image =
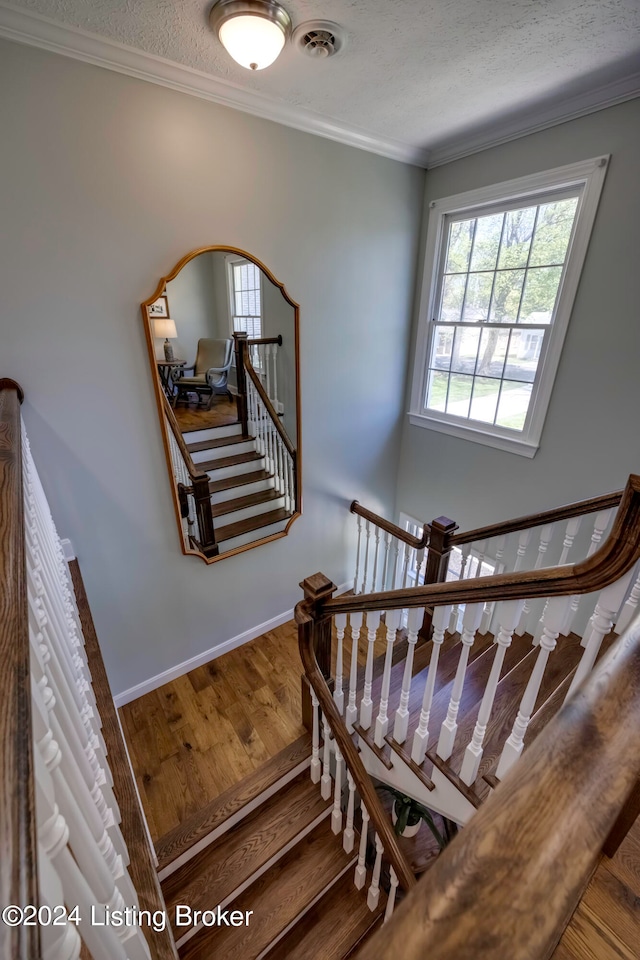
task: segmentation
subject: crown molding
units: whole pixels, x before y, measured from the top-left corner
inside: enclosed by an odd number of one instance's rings
[[[292,106],[272,97],[245,89],[236,84],[78,28],[62,24],[36,13],[0,1],[0,37],[39,48],[159,85],[313,134],[392,159],[422,167],[426,167],[427,151],[404,142],[382,137],[322,116],[306,109]]]
[[[625,77],[550,103],[540,104],[502,121],[498,121],[483,130],[464,135],[457,139],[433,148],[427,152],[426,165],[430,169],[532,134],[635,98],[640,97],[640,71]]]

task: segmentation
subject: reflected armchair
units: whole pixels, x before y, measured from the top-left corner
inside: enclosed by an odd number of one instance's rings
[[[197,352],[195,363],[184,368],[184,370],[193,369],[193,376],[181,376],[174,382],[177,389],[174,405],[183,400],[188,403],[188,393],[196,393],[198,397],[198,402],[202,403],[204,398],[208,398],[206,408],[210,408],[213,395],[227,395],[231,400],[231,394],[228,387],[228,373],[232,363],[233,353],[233,341],[229,339],[213,339],[203,338],[198,341]]]

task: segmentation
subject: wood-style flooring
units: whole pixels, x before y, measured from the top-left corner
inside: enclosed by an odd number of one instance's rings
[[[231,400],[224,396],[218,396],[213,398],[210,411],[194,402],[187,404],[183,403],[177,404],[173,411],[181,431],[186,432],[230,424],[238,422],[237,408],[235,399]]]

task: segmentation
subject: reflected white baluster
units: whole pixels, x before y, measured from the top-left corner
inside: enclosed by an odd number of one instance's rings
[[[539,652],[519,707],[519,710],[510,735],[506,742],[501,755],[496,774],[499,779],[503,778],[519,757],[523,750],[525,734],[535,707],[549,656],[555,648],[562,625],[566,617],[570,601],[569,597],[555,597],[548,599],[543,616],[543,628],[539,643]]]
[[[335,621],[337,640],[336,667],[335,676],[334,701],[341,715],[343,714],[344,704],[343,681],[343,642],[346,626],[347,617],[346,614],[336,614]]]
[[[366,853],[370,818],[367,810],[362,802],[361,806],[362,822],[360,839],[358,860],[354,877],[354,883],[357,889],[362,889],[366,881]]]
[[[492,667],[480,707],[472,738],[466,749],[460,773],[461,780],[469,786],[476,781],[483,752],[483,744],[487,726],[491,713],[506,651],[511,643],[514,632],[522,613],[523,600],[503,602],[499,615],[500,619],[500,628],[495,643],[495,652]]]
[[[390,866],[390,888],[386,905],[383,923],[386,923],[392,915],[394,909],[397,891],[399,883],[397,876],[392,866]]]
[[[400,702],[395,717],[393,736],[397,743],[403,744],[406,739],[408,728],[409,712],[408,707],[412,677],[414,653],[419,630],[424,616],[424,609],[419,607],[409,608],[407,624],[407,636],[408,646],[404,669]]]
[[[381,870],[383,850],[383,844],[376,832],[375,837],[376,856],[373,870],[371,883],[368,890],[367,897],[367,904],[370,910],[374,911],[378,906],[380,890],[379,885]]]
[[[278,393],[277,362],[278,352],[277,345],[272,345],[272,357],[273,379],[274,405],[278,413],[280,404]]]
[[[312,717],[312,758],[310,768],[310,775],[313,783],[317,783],[320,781],[321,767],[319,756],[319,702],[313,689],[311,689]]]
[[[437,755],[443,759],[449,759],[453,750],[457,731],[457,718],[465,680],[469,656],[483,612],[482,603],[467,604],[463,621],[461,639],[461,650],[446,717],[442,724],[437,747]],[[415,757],[416,762],[421,762]]]
[[[366,520],[365,525],[364,551],[363,572],[363,576],[361,588],[359,592],[363,593],[367,592],[367,581],[369,557],[369,549],[371,534],[371,524],[369,520]]]
[[[331,825],[332,831],[336,836],[342,831],[343,823],[341,804],[342,794],[343,758],[337,742],[335,742],[335,761],[336,765],[335,772],[334,801],[331,819]]]
[[[553,534],[553,523],[543,527],[540,533],[540,537],[537,556],[534,566],[534,571],[543,567],[548,546]],[[519,624],[518,624],[515,632],[519,635],[523,634],[527,631],[527,627],[532,601],[528,598],[524,603]]]
[[[637,612],[638,602],[640,599],[640,572],[637,567],[638,574],[630,594],[623,607],[617,619],[616,626],[616,631],[619,635],[623,633],[634,618]]]
[[[356,596],[358,593],[358,588],[361,550],[362,532],[362,521],[360,515],[356,515],[357,527],[357,539],[356,558],[353,591]]]
[[[589,548],[587,552],[587,558],[591,557],[599,547],[601,541],[605,530],[610,522],[611,516],[613,511],[610,509],[597,514],[594,521],[594,526],[590,541]],[[570,607],[568,612],[566,621],[562,628],[561,633],[566,635],[571,632],[576,615],[580,605],[581,599],[580,595],[574,595],[571,600]],[[584,646],[586,642],[586,638],[582,637],[582,645]]]
[[[612,629],[613,623],[629,585],[634,570],[630,570],[618,581],[602,590],[585,634],[588,639],[585,649],[575,673],[566,698],[567,701],[592,670],[604,638]]]
[[[327,720],[323,713],[322,719],[323,721],[323,762],[321,784],[321,795],[324,800],[328,800],[331,796],[332,788],[332,784],[330,764],[331,754],[331,731]]]
[[[343,836],[343,848],[347,854],[352,852],[354,845],[354,819],[355,797],[355,783],[349,770],[347,768],[347,778],[349,795],[348,800],[346,824]]]
[[[363,620],[363,614],[360,612],[350,614],[351,644],[351,656],[349,690],[349,699],[345,715],[345,720],[349,733],[353,733],[353,727],[357,720],[357,705],[356,701],[357,691],[358,647]]]
[[[368,730],[372,721],[372,713],[373,705],[371,695],[373,670],[374,652],[377,630],[379,626],[381,613],[378,611],[367,611],[366,617],[366,621],[368,644],[363,697],[360,706],[360,724],[363,729]]]
[[[433,628],[431,657],[424,690],[419,723],[414,735],[411,753],[412,760],[420,765],[424,761],[430,732],[428,728],[437,672],[440,651],[445,635],[445,628],[450,618],[451,605],[435,607],[432,622]]]
[[[400,625],[401,610],[387,611],[386,618],[386,647],[384,669],[379,710],[375,726],[375,744],[379,747],[383,746],[389,723],[388,714],[388,705],[392,664],[393,648],[397,631]]]

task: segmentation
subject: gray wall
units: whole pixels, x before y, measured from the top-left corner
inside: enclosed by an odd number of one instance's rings
[[[196,358],[198,341],[202,338],[219,338],[218,327],[216,293],[214,286],[214,267],[213,260],[215,253],[199,255],[187,263],[174,280],[167,283],[167,294],[170,316],[175,320],[178,336],[174,344],[175,356],[184,360],[189,364],[193,364]],[[163,356],[162,340],[156,340],[156,352],[158,356]]]
[[[640,373],[640,268],[640,100],[634,100],[429,171],[426,178],[425,217],[431,200],[606,153],[612,155],[539,449],[533,460],[411,425],[405,420],[398,480],[397,508],[425,521],[445,513],[467,528],[535,511],[623,487],[629,472],[640,472]],[[407,389],[405,410],[410,407]]]
[[[424,179],[423,171],[107,71],[24,46],[0,42],[0,218],[3,226],[0,254],[0,374],[20,380],[27,394],[24,412],[34,451],[61,535],[72,538],[80,560],[110,676],[116,693],[291,608],[301,595],[297,582],[320,569],[339,583],[347,580],[352,537],[346,506],[353,496],[388,513],[393,504],[406,355]],[[245,248],[264,261],[301,305],[304,516],[294,524],[289,537],[210,566],[180,552],[138,305],[184,253],[212,242]]]

